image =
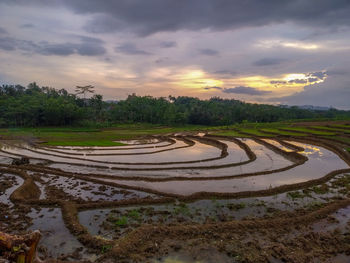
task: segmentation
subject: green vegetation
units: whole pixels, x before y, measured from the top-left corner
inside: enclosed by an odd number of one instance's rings
[[[295,199],[303,198],[307,197],[307,195],[299,191],[295,191],[293,192],[289,192],[288,191],[287,196],[294,200]]]
[[[340,128],[333,127],[321,126],[311,126],[311,128],[321,129],[327,131],[334,132],[349,133],[350,135],[350,130],[348,130]]]
[[[123,216],[119,218],[115,223],[116,226],[122,227],[127,225],[128,223],[128,218],[125,216]]]
[[[233,130],[228,130],[230,131],[225,131],[214,133],[214,135],[228,136],[237,137],[251,137],[248,135],[244,135],[238,132]]]
[[[350,146],[350,139],[349,137],[333,136],[325,136],[325,138],[333,139],[343,143],[349,144]]]
[[[244,203],[239,203],[237,204],[229,204],[227,205],[228,209],[236,211],[242,209],[246,207],[246,204]]]
[[[253,129],[243,128],[238,130],[244,133],[250,134],[256,136],[262,136],[269,137],[273,137],[274,135],[266,133],[264,133],[256,129]]]
[[[340,111],[333,109],[326,111],[319,111],[303,110],[295,107],[285,108],[268,105],[244,103],[240,101],[215,98],[208,100],[200,100],[196,98],[184,97],[155,98],[148,96],[143,97],[131,95],[125,100],[117,102],[104,102],[101,95],[96,94],[88,99],[83,99],[62,89],[58,90],[47,87],[39,87],[36,83],[32,83],[26,88],[18,85],[14,86],[4,85],[0,87],[0,128],[0,136],[15,138],[38,139],[47,145],[58,146],[121,146],[120,140],[128,140],[147,136],[188,131],[210,131],[215,135],[220,135],[241,137],[260,136],[274,137],[274,133],[278,135],[301,136],[307,135],[306,133],[330,138],[350,144],[350,139],[346,137],[335,136],[337,131],[348,132],[349,125],[333,125],[329,127],[315,126],[325,131],[315,130],[306,127],[296,127],[292,125],[298,121],[304,121],[338,119],[350,119],[350,111]]]
[[[286,129],[293,131],[309,133],[316,135],[331,136],[333,136],[337,134],[333,132],[321,131],[315,130],[303,127],[289,127]]]
[[[350,125],[343,125],[337,124],[333,124],[331,125],[330,126],[330,127],[343,128],[345,128],[350,129]]]
[[[34,82],[25,87],[18,85],[4,85],[0,87],[0,127],[24,127],[80,125],[78,126],[110,127],[116,123],[146,123],[168,125],[195,125],[222,126],[249,122],[262,123],[296,119],[339,119],[350,118],[350,112],[333,109],[326,111],[307,110],[296,107],[281,107],[270,105],[246,103],[232,99],[223,99],[216,97],[206,100],[189,97],[172,97],[174,96],[156,98],[149,96],[143,96],[129,95],[126,100],[115,102],[105,102],[101,95],[96,94],[89,98],[85,98],[87,92],[93,92],[93,86],[77,87],[78,93],[73,95],[63,89],[57,90],[50,87],[40,87]],[[78,94],[83,94],[84,98],[80,98]]]
[[[325,194],[329,192],[329,188],[328,185],[324,184],[323,184],[319,186],[315,186],[312,188],[313,192],[315,192],[317,194]]]
[[[113,246],[111,245],[106,245],[102,246],[101,250],[101,254],[103,254],[109,251]]]
[[[127,213],[128,217],[129,217],[137,221],[141,219],[141,215],[140,215],[139,211],[134,209],[134,210],[131,211]]]
[[[184,215],[188,215],[186,216],[190,215],[190,210],[188,206],[184,203],[180,203],[177,207],[174,208],[174,212],[177,216],[179,214]]]
[[[125,144],[114,141],[123,140],[127,140],[149,135],[171,133],[185,131],[197,130],[204,127],[195,125],[190,125],[179,127],[166,127],[157,125],[143,124],[134,124],[130,125],[116,125],[115,127],[107,129],[81,129],[68,127],[66,128],[58,128],[54,127],[50,128],[27,128],[5,129],[0,129],[0,135],[1,135],[13,138],[25,138],[23,137],[31,138],[35,137],[42,141],[44,141],[46,145],[57,146],[57,145],[64,146],[120,146]]]
[[[275,133],[276,135],[293,136],[307,136],[307,134],[291,132],[278,129],[274,128],[264,128],[260,130],[264,132],[268,132]]]

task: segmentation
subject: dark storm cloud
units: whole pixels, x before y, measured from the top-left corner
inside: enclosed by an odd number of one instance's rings
[[[307,79],[292,79],[294,80],[289,80],[288,83],[302,84],[306,84],[307,83]]]
[[[108,33],[123,30],[122,23],[119,22],[114,18],[110,16],[104,15],[98,14],[100,15],[97,15],[87,23],[84,27],[85,30],[90,33]]]
[[[99,40],[94,38],[84,37],[80,37],[81,41],[80,43],[72,43],[68,42],[64,43],[51,43],[44,41],[37,43],[30,41],[17,39],[9,36],[0,36],[0,49],[7,51],[21,50],[30,53],[35,53],[43,55],[47,55],[66,56],[70,55],[77,54],[84,56],[95,56],[102,55],[106,53],[106,51],[102,44],[104,43]]]
[[[284,81],[277,80],[273,80],[269,82],[271,83],[269,84],[285,84],[288,82]]]
[[[220,70],[213,72],[213,74],[218,75],[230,75],[232,76],[237,74],[238,73],[234,71],[224,70]]]
[[[327,70],[327,75],[332,76],[340,75],[341,76],[346,75],[350,75],[350,71],[349,70],[341,69],[330,69],[332,70]]]
[[[126,43],[119,46],[115,47],[115,51],[118,52],[129,55],[150,55],[152,54],[148,52],[140,49],[135,46],[134,44],[130,43]]]
[[[0,49],[7,51],[11,51],[16,49],[16,41],[13,39],[9,37],[1,37],[0,35]]]
[[[319,72],[315,72],[307,73],[305,74],[306,78],[304,79],[297,79],[289,80],[288,83],[305,84],[314,82],[318,81],[322,81],[326,79],[327,77],[327,72],[323,71],[321,73],[321,71]]]
[[[280,98],[274,98],[268,100],[272,101],[276,101],[284,104],[295,105],[314,105],[323,106],[340,108],[350,110],[350,104],[349,100],[350,96],[350,88],[349,90],[350,82],[346,77],[344,81],[340,83],[335,81],[335,79],[329,81],[331,82],[327,84],[325,82],[319,84],[306,86],[303,91],[287,96]],[[334,95],[337,94],[337,96]]]
[[[20,25],[20,28],[32,28],[36,27],[32,24],[28,23],[29,24],[24,24]]]
[[[307,74],[308,77],[313,77],[318,79],[323,80],[327,77],[327,72],[323,71],[321,73],[321,71],[319,72],[312,72]]]
[[[2,0],[2,3],[44,6],[63,6],[72,9],[75,13],[95,15],[93,19],[86,25],[85,29],[94,33],[104,33],[125,30],[135,32],[140,35],[147,35],[164,31],[189,30],[198,30],[202,29],[221,30],[232,29],[251,26],[261,26],[274,23],[293,22],[318,28],[344,26],[350,25],[350,0],[298,0],[294,1],[282,0],[248,0],[244,1],[238,0],[152,0],[145,1],[141,0],[107,0],[103,1],[89,0],[56,0],[52,1],[38,0]]]
[[[204,87],[205,90],[209,90],[213,89],[218,90],[223,90],[223,88],[222,87],[214,86],[212,87]]]
[[[258,60],[253,63],[256,66],[265,66],[278,65],[286,61],[286,59],[278,58],[264,58],[259,60]]]
[[[164,41],[160,43],[160,47],[165,48],[170,48],[175,47],[177,46],[177,42],[173,41]]]
[[[36,51],[41,54],[44,55],[49,55],[66,56],[74,54],[76,51],[75,45],[71,43],[56,44],[52,44],[46,43],[48,44],[42,44]]]
[[[205,49],[200,49],[198,50],[200,54],[208,56],[215,56],[219,55],[219,52],[216,50],[207,48]]]
[[[7,32],[4,28],[0,27],[0,35],[3,34],[7,34]]]
[[[135,32],[141,35],[147,35],[158,32],[165,31],[210,29],[213,30],[223,30],[251,26],[260,26],[275,23],[279,23],[291,21],[317,27],[346,25],[350,25],[350,2],[347,0],[300,0],[296,1],[280,0],[249,0],[245,1],[237,0],[180,0],[176,1],[170,0],[136,0],[132,1],[126,0],[121,0],[117,1],[111,0],[100,1],[90,0],[58,0],[54,2],[62,4],[78,13],[85,14],[93,14],[97,15],[85,28],[91,32],[100,33],[112,32],[122,30],[126,30]],[[16,1],[17,2],[25,3],[26,1]],[[41,3],[44,1],[33,1]]]
[[[227,93],[244,94],[251,95],[263,95],[271,93],[271,91],[265,91],[259,90],[255,88],[243,86],[237,86],[239,87],[231,88],[224,88],[222,91],[222,92]]]

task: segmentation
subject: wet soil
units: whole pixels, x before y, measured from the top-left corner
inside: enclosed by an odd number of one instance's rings
[[[105,155],[118,161],[117,149],[85,149],[58,147],[38,149],[41,154],[19,148],[14,152],[3,146],[0,161],[0,231],[19,234],[38,229],[43,233],[37,255],[46,260],[112,262],[345,262],[349,262],[350,248],[350,157],[339,145],[320,138],[290,138],[286,140],[256,139],[213,138],[207,139],[203,134],[198,138],[191,135],[182,139],[194,142],[172,157],[176,150],[170,149],[163,152],[148,154],[157,157],[149,166],[155,168],[164,160],[170,160],[173,164],[163,164],[170,170],[129,171],[115,170],[86,165],[84,161],[71,158],[71,153],[78,152],[110,151],[111,155]],[[132,169],[139,166],[140,151],[151,151],[149,146],[167,149],[170,140],[162,139],[130,142],[125,153],[135,153],[135,156],[123,157],[133,159]],[[11,160],[30,153],[30,164],[11,165]],[[57,151],[68,153],[61,153],[66,163],[44,155],[46,151]],[[189,162],[185,170],[176,161]],[[159,188],[159,184],[170,184],[167,188]],[[219,158],[215,160],[204,160],[208,157]],[[215,167],[215,165],[230,165],[226,167]],[[199,164],[206,169],[198,168]]]

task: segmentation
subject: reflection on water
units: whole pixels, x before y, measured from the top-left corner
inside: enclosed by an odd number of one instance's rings
[[[32,209],[32,212],[28,215],[34,220],[32,221],[33,225],[27,230],[40,230],[43,235],[39,244],[40,245],[46,248],[48,255],[55,258],[65,255],[74,253],[76,251],[84,251],[82,245],[69,231],[65,226],[62,217],[61,210],[57,208],[42,208],[39,210]],[[83,254],[85,259],[93,258],[94,257],[85,251]]]
[[[321,147],[316,147],[306,144],[299,145],[307,149],[305,154],[309,159],[307,162],[294,168],[281,172],[263,175],[240,178],[219,180],[182,181],[180,180],[175,181],[157,182],[135,181],[120,180],[102,179],[106,181],[114,181],[123,184],[133,186],[139,186],[164,192],[183,195],[187,195],[202,191],[209,192],[233,192],[250,191],[263,190],[283,185],[303,182],[322,177],[333,170],[349,168],[349,166],[333,152]],[[212,173],[218,174],[218,170],[212,171]],[[262,171],[257,166],[255,171]],[[232,171],[236,169],[236,167],[232,167]]]
[[[9,182],[11,182],[13,184],[3,192],[0,191],[0,203],[6,204],[8,205],[12,205],[12,202],[10,201],[10,197],[13,192],[21,185],[23,184],[24,180],[20,177],[15,175],[9,174],[0,174],[0,184],[4,184],[5,180],[7,184]]]
[[[184,162],[201,160],[218,157],[222,154],[220,149],[203,143],[198,142],[194,145],[187,148],[173,148],[168,151],[158,152],[150,154],[130,155],[114,155],[92,156],[79,156],[85,160],[71,158],[73,157],[57,153],[53,153],[58,156],[53,156],[51,152],[46,151],[34,148],[31,149],[29,145],[23,144],[21,146],[26,148],[20,148],[13,144],[4,146],[2,150],[12,154],[19,154],[24,156],[28,156],[32,158],[47,159],[56,162],[62,162],[92,165],[103,165],[103,163],[120,162],[128,163],[128,165],[136,162],[139,163],[155,163],[178,162]],[[178,145],[183,146],[188,145],[181,141],[178,140]],[[120,164],[113,164],[113,166],[123,166]],[[36,152],[30,151],[35,150]]]

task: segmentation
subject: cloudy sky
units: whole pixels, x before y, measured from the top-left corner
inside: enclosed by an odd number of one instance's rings
[[[350,110],[350,0],[154,0],[0,0],[0,84],[26,84],[35,81],[40,85],[73,90],[76,85],[94,85],[98,93],[103,94],[105,99],[122,99],[131,93],[156,96],[180,95],[193,96],[205,99],[215,96],[239,99],[251,102],[278,104],[331,106]]]

